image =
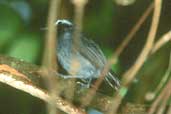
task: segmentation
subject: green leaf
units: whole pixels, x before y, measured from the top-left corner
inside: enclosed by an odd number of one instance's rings
[[[5,5],[0,5],[0,48],[2,49],[1,47],[3,46],[9,41],[14,38],[13,36],[15,35],[21,26],[21,20],[18,14],[9,7]]]
[[[21,59],[22,59],[29,62],[35,63],[38,58],[38,57],[40,53],[41,45],[40,41],[41,43],[39,36],[35,34],[30,33],[27,33],[23,34],[19,36],[19,40],[17,40],[11,45],[9,51],[8,49],[7,55]]]

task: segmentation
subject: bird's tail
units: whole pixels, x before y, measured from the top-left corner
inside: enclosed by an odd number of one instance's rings
[[[118,90],[120,86],[120,82],[118,78],[117,79],[117,75],[113,72],[112,71],[108,73],[106,77],[105,75],[105,81],[113,88],[117,90]]]

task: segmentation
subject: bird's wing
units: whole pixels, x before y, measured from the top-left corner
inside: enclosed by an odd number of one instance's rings
[[[86,59],[87,59],[94,65],[98,68],[103,68],[103,67],[106,62],[106,58],[101,50],[97,44],[93,41],[84,37],[82,37],[81,40],[80,44],[79,51],[81,55],[82,56]]]

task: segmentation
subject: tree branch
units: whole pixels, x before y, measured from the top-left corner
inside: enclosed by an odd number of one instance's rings
[[[41,84],[40,83],[43,77],[42,77],[37,73],[37,76],[36,73],[38,70],[39,68],[34,65],[29,64],[22,61],[19,61],[13,58],[8,57],[0,56],[0,82],[8,85],[15,88],[25,92],[46,102],[49,102],[49,100],[51,97],[48,92],[44,89],[40,88]],[[55,100],[56,109],[57,108],[58,108],[63,111],[70,114],[85,114],[85,112],[81,109],[77,108],[68,102],[57,96]],[[26,74],[28,75],[25,75]]]

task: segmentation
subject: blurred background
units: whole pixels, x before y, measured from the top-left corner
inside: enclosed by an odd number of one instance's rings
[[[30,63],[40,65],[42,58],[45,35],[45,31],[41,30],[41,28],[46,27],[49,4],[49,0],[0,0],[0,54],[17,58],[21,59]],[[110,57],[117,47],[118,47],[130,30],[135,24],[152,1],[137,0],[139,1],[131,0],[130,5],[123,5],[117,2],[120,0],[92,0],[88,2],[85,8],[85,13],[83,19],[83,30],[87,37],[93,39],[102,49],[107,57]],[[171,47],[169,42],[154,54],[150,56],[141,69],[137,75],[136,78],[124,100],[124,102],[136,103],[140,104],[147,103],[151,103],[145,101],[144,97],[147,92],[154,90],[159,83],[166,70],[168,66],[169,60],[169,56]],[[25,93],[12,88],[0,83],[0,114],[46,114],[46,108],[44,102]],[[152,13],[141,27],[141,28],[136,34],[125,50],[123,51],[116,64],[112,67],[119,76],[125,71],[133,64],[145,43],[151,22]],[[171,4],[170,0],[164,0],[162,7],[161,17],[157,34],[156,40],[171,29]],[[62,0],[60,7],[60,13],[59,18],[62,19],[64,18],[73,21],[74,13],[74,7],[72,3],[68,0]]]

